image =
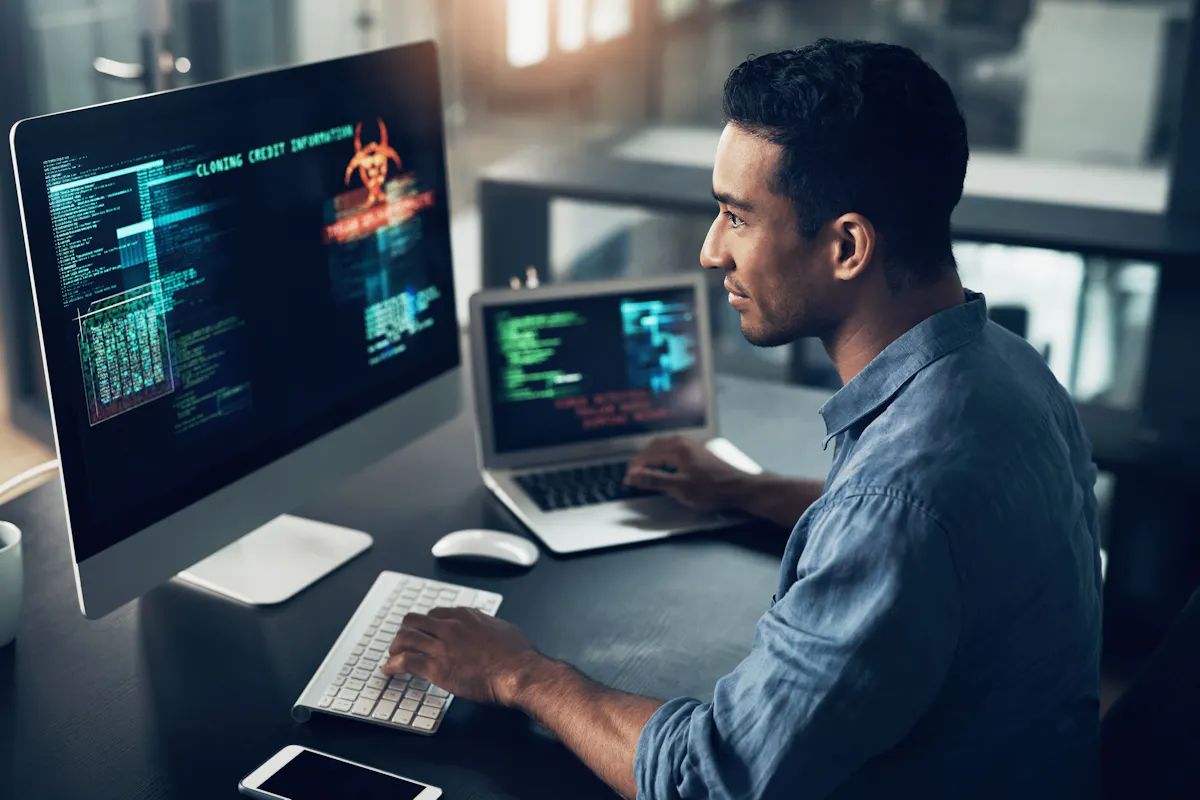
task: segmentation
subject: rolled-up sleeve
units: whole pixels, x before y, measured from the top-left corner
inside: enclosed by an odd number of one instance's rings
[[[958,644],[962,619],[961,596],[949,537],[942,526],[916,504],[892,491],[860,491],[828,498],[810,526],[807,544],[797,566],[797,579],[757,624],[752,652],[732,673],[718,681],[711,703],[681,698],[664,704],[647,723],[639,739],[634,763],[639,800],[818,798],[826,796],[871,757],[897,744],[928,709],[943,683]]]

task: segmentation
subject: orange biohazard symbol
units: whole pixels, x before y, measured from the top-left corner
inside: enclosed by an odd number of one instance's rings
[[[381,141],[368,143],[364,148],[361,142],[361,122],[356,126],[354,142],[356,153],[346,169],[345,182],[348,186],[352,175],[356,168],[362,182],[369,192],[367,200],[361,207],[366,208],[386,199],[382,188],[386,180],[389,167],[389,158],[396,162],[397,167],[402,166],[398,155],[388,144],[388,136],[386,127],[381,119],[377,118]]]

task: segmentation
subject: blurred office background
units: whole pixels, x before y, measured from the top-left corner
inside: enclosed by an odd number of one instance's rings
[[[1176,458],[1154,443],[1195,439],[1200,397],[1188,365],[1191,307],[1200,320],[1199,259],[1183,229],[1200,226],[1200,90],[1194,0],[143,0],[0,0],[0,123],[165,88],[430,38],[441,44],[458,292],[464,324],[467,295],[486,283],[503,285],[534,270],[541,282],[695,269],[710,216],[697,201],[632,204],[575,181],[570,191],[518,174],[527,191],[542,191],[548,211],[490,221],[505,230],[489,238],[480,201],[480,178],[514,176],[526,164],[584,152],[603,164],[636,165],[648,182],[672,183],[710,168],[721,123],[721,82],[746,55],[805,44],[822,35],[883,40],[912,46],[950,81],[966,116],[973,151],[965,190],[985,224],[965,228],[955,250],[965,285],[986,293],[995,319],[1028,339],[1089,414],[1106,484],[1133,486]],[[0,179],[0,479],[50,455],[49,420],[11,173],[4,167]],[[764,351],[745,344],[734,317],[716,309],[719,369],[752,378],[836,388],[836,376],[816,342]],[[546,256],[528,263],[485,251],[485,243],[540,239]],[[1189,505],[1170,519],[1195,520]]]

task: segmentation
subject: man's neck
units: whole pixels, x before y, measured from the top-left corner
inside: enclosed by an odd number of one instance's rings
[[[844,384],[849,382],[891,343],[924,320],[942,311],[964,302],[964,290],[956,272],[951,272],[933,285],[918,289],[906,289],[894,295],[886,287],[882,287],[845,320],[835,333],[823,342]]]

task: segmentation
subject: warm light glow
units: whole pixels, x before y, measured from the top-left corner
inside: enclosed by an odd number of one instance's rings
[[[572,52],[580,49],[587,43],[587,10],[588,0],[558,0],[558,23],[557,40],[559,49],[565,52]]]
[[[627,34],[631,28],[631,0],[592,0],[590,26],[592,39],[598,42],[608,41]]]
[[[549,0],[507,0],[506,15],[507,37],[507,59],[510,65],[516,67],[527,67],[545,60],[549,53]]]
[[[190,72],[192,65],[191,60],[185,57],[176,58],[175,67],[179,73],[184,74]]]

